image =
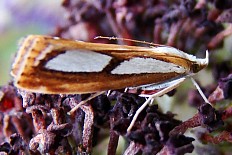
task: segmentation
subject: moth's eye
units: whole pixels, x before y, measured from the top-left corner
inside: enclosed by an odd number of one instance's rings
[[[192,72],[195,73],[199,71],[200,69],[200,68],[199,64],[193,64],[192,68]]]

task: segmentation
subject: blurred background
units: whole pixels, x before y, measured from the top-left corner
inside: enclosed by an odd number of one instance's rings
[[[4,85],[9,81],[10,77],[9,72],[10,74],[10,67],[13,59],[18,47],[18,41],[23,37],[29,34],[48,34],[54,31],[54,27],[59,24],[64,15],[60,15],[60,12],[65,12],[59,10],[63,9],[60,4],[62,0],[52,0],[46,1],[36,0],[30,1],[32,0],[1,0],[0,3],[0,85]]]

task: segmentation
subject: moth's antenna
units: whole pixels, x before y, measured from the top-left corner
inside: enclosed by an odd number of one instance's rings
[[[204,101],[205,102],[211,105],[212,105],[208,100],[203,92],[200,87],[195,80],[191,77],[190,77],[192,82],[195,86],[202,97]]]
[[[136,40],[132,39],[121,38],[115,37],[110,37],[102,36],[98,36],[93,39],[101,39],[116,40],[129,41],[143,44],[147,44],[151,46],[165,46],[163,45],[157,44],[149,42]]]

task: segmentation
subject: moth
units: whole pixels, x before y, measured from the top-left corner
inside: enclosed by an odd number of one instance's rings
[[[14,62],[12,66],[11,74],[14,79],[14,85],[21,89],[38,93],[51,94],[77,94],[92,93],[125,88],[140,88],[144,90],[159,89],[164,89],[157,94],[151,96],[150,100],[156,96],[160,96],[176,87],[187,78],[186,77],[191,76],[203,69],[208,65],[208,52],[206,52],[206,58],[197,58],[194,56],[183,52],[175,48],[167,46],[153,44],[149,47],[144,47],[121,45],[112,44],[92,43],[73,40],[63,39],[56,37],[43,36],[39,35],[29,35],[22,41]]]
[[[151,84],[164,83],[199,72],[202,69],[208,65],[208,58],[200,59],[172,47],[162,46],[150,47],[142,47],[121,45],[93,43],[55,38],[47,36],[31,35],[24,39],[18,52],[15,60],[12,66],[11,74],[14,78],[14,83],[16,87],[33,92],[49,94],[76,94],[91,93],[100,91],[120,89],[128,87],[136,87],[146,85],[145,87]]]

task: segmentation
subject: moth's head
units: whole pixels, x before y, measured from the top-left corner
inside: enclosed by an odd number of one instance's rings
[[[209,61],[208,54],[209,56],[208,51],[207,49],[206,52],[206,57],[203,59],[199,59],[201,58],[196,59],[196,60],[192,66],[192,69],[191,69],[193,73],[197,73],[198,72],[207,66]]]

